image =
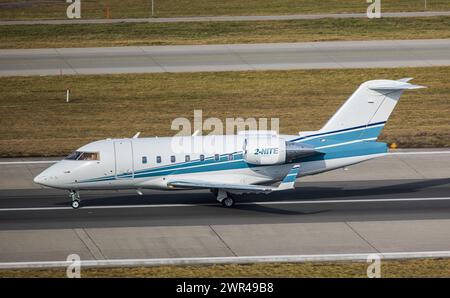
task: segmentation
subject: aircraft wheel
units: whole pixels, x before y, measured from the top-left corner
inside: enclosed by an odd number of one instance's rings
[[[223,206],[229,208],[234,206],[235,202],[235,201],[232,197],[228,197],[224,199],[223,199],[221,203],[222,203]]]
[[[72,201],[71,205],[73,209],[78,209],[80,206],[80,201],[76,199]]]

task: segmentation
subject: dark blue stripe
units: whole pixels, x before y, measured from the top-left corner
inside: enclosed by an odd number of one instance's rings
[[[383,124],[387,122],[385,121],[381,122],[365,125],[355,127],[349,128],[333,131],[316,134],[306,136],[291,140],[291,142],[301,140],[307,138],[318,136],[320,136],[328,134],[342,132],[351,130],[356,129],[368,127]]]

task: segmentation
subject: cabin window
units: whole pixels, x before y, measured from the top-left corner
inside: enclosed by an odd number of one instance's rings
[[[147,156],[142,156],[142,164],[147,164]]]
[[[190,155],[186,155],[185,158],[185,162],[189,162],[190,160]]]
[[[161,156],[157,156],[156,158],[156,162],[159,163],[161,163]]]
[[[218,160],[219,162],[220,156],[219,154],[215,154],[214,157],[214,158],[217,162]]]
[[[231,160],[233,160],[233,154],[228,154],[228,158],[229,162]]]
[[[174,155],[173,154],[170,158],[172,163],[175,163],[176,161],[176,159]]]
[[[200,155],[200,161],[204,161],[205,160],[205,156],[203,155],[204,154]]]
[[[67,156],[65,159],[68,160],[83,160],[85,161],[100,160],[99,152],[85,152],[75,151]]]

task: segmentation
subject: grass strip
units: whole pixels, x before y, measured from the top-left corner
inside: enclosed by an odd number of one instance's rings
[[[178,117],[185,117],[192,120],[194,109],[203,109],[203,118],[218,117],[224,121],[228,117],[280,118],[280,133],[296,134],[301,130],[306,131],[319,129],[326,122],[361,83],[367,80],[384,78],[397,79],[404,77],[416,77],[415,83],[427,86],[429,88],[406,92],[393,113],[381,136],[382,141],[398,143],[399,147],[450,147],[450,86],[448,82],[450,67],[432,67],[426,68],[311,70],[226,72],[135,74],[65,76],[3,77],[0,86],[0,157],[25,156],[55,156],[64,155],[90,141],[111,137],[130,137],[140,130],[143,136],[171,136],[178,132],[170,129],[172,120]],[[65,103],[65,88],[71,88],[71,103]]]

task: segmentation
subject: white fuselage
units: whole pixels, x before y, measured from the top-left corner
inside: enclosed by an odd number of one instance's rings
[[[55,188],[75,190],[93,189],[169,189],[167,182],[174,177],[180,179],[184,177],[205,181],[241,184],[267,184],[279,181],[291,170],[292,164],[269,165],[253,166],[247,164],[242,157],[243,144],[245,139],[245,135],[227,135],[223,136],[202,136],[174,138],[167,137],[153,138],[110,139],[93,142],[80,148],[76,152],[95,152],[99,160],[62,160],[43,172],[35,178],[35,182]],[[356,163],[382,155],[381,153],[300,162],[300,169],[299,176],[311,175]],[[179,141],[186,142],[191,142],[189,146],[178,147]],[[291,141],[299,136],[279,136]]]

